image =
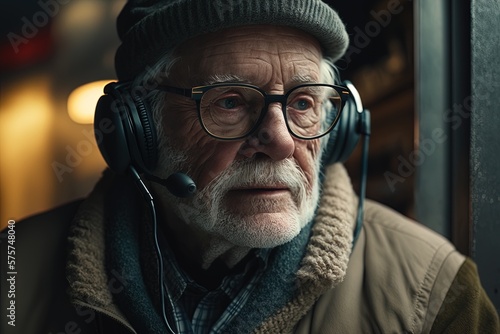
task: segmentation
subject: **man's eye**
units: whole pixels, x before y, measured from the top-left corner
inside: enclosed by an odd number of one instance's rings
[[[230,97],[226,98],[223,98],[216,101],[215,104],[216,106],[227,109],[233,109],[241,105],[242,104],[240,100],[238,98],[234,97]]]
[[[310,107],[310,103],[308,101],[304,100],[300,100],[296,102],[294,107],[300,110],[305,110],[309,108]]]
[[[292,108],[299,111],[302,111],[310,109],[314,106],[312,99],[306,98],[297,98],[299,99],[295,99],[292,104],[288,105]]]

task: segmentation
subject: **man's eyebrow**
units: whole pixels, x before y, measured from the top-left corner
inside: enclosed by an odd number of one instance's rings
[[[309,75],[298,74],[294,74],[296,75],[292,76],[289,82],[289,84],[294,84],[313,83],[317,83],[318,81],[314,79]]]
[[[215,74],[210,76],[201,83],[204,85],[212,85],[218,83],[248,83],[248,81],[241,77],[236,75],[230,74]]]

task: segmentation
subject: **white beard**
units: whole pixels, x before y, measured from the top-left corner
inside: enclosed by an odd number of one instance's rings
[[[319,196],[318,176],[319,172],[319,161],[317,162],[310,192],[307,178],[296,162],[291,159],[276,161],[260,158],[254,158],[245,160],[235,161],[204,188],[200,190],[191,199],[181,199],[169,194],[161,197],[181,220],[213,236],[223,239],[236,246],[255,248],[271,248],[285,243],[293,239],[314,216]],[[257,197],[248,203],[242,204],[245,209],[234,209],[235,205],[229,205],[230,199],[227,192],[232,189],[255,185],[285,185],[290,191],[291,199],[276,201]],[[167,145],[162,145],[157,173],[162,177],[166,177],[172,173],[181,170],[189,172],[186,166],[187,156],[183,152],[179,152]]]

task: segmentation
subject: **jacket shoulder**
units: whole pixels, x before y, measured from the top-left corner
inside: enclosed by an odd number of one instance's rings
[[[365,254],[371,260],[375,261],[379,265],[386,263],[390,265],[392,260],[397,264],[404,262],[411,264],[412,271],[424,270],[435,261],[445,262],[455,259],[456,272],[463,263],[465,259],[455,248],[449,240],[427,227],[415,221],[404,216],[390,208],[378,203],[372,201],[368,201],[366,206],[363,227]],[[373,252],[379,254],[379,260],[372,256]]]
[[[51,209],[25,218],[15,224],[16,233],[24,235],[23,237],[36,232],[41,229],[63,229],[69,225],[83,200],[79,199],[56,207]]]
[[[36,259],[44,257],[51,257],[61,251],[65,254],[66,237],[73,219],[82,201],[83,200],[77,200],[38,214],[30,216],[20,221],[16,222],[13,228],[15,233],[16,254],[19,261],[23,261],[24,257],[28,262],[33,263]],[[5,229],[2,234],[6,233]]]
[[[367,200],[365,210],[364,223],[363,228],[366,229],[367,238],[379,238],[379,241],[391,241],[390,244],[384,244],[384,249],[390,249],[392,245],[396,247],[402,245],[393,244],[392,241],[398,240],[411,241],[416,244],[427,244],[432,250],[436,250],[441,247],[446,246],[451,246],[451,243],[445,238],[424,225],[409,218],[382,204],[373,201]],[[407,251],[412,252],[413,250],[406,245],[402,247]],[[420,253],[421,249],[415,250]]]

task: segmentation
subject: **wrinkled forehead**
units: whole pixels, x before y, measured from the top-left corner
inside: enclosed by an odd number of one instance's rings
[[[186,41],[175,50],[174,56],[177,60],[172,69],[171,75],[177,81],[183,78],[194,84],[211,84],[215,77],[219,82],[221,77],[225,77],[234,82],[258,83],[258,81],[269,81],[274,77],[288,80],[300,78],[304,80],[317,81],[319,77],[319,68],[322,57],[321,47],[318,41],[312,36],[298,29],[289,27],[265,25],[253,25],[224,30],[199,36]]]

